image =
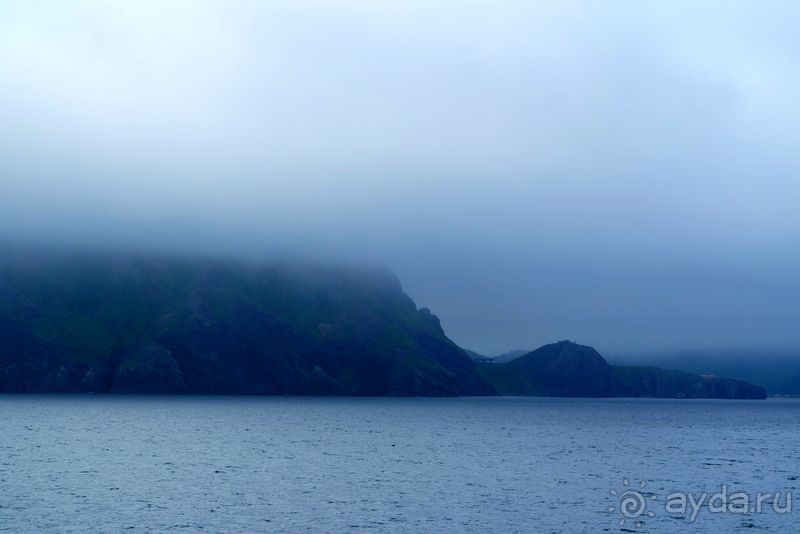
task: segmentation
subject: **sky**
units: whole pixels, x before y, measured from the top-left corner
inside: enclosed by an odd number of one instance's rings
[[[262,258],[293,254],[338,261],[362,261],[389,265],[417,303],[437,313],[448,335],[462,346],[490,354],[567,339],[593,345],[602,351],[631,352],[737,347],[800,348],[800,31],[800,4],[789,1],[406,1],[73,1],[0,0],[0,237],[26,241],[184,252],[195,251]]]

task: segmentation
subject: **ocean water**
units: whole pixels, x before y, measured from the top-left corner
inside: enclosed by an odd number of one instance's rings
[[[800,511],[786,511],[786,493],[800,497],[800,402],[794,400],[724,401],[604,399],[484,398],[426,399],[245,397],[0,396],[0,531],[21,532],[521,532],[797,532]],[[722,493],[723,484],[728,494],[744,491],[753,504],[758,492],[781,492],[781,514],[765,503],[760,512],[700,507],[694,518],[666,511],[668,496]],[[624,505],[630,518],[619,512]]]

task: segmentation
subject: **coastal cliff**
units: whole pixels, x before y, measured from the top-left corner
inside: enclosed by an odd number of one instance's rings
[[[437,318],[427,308],[418,309],[394,275],[381,269],[278,263],[255,265],[220,260],[89,254],[21,253],[11,251],[0,259],[0,392],[69,392],[379,395],[493,395],[494,389],[480,378],[471,359],[445,335]]]

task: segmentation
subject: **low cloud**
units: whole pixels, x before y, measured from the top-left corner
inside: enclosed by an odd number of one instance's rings
[[[215,252],[260,257],[284,254],[381,262],[393,267],[417,302],[438,312],[448,333],[462,345],[492,353],[567,337],[617,351],[748,345],[797,348],[800,252],[798,125],[800,121],[800,39],[793,24],[800,8],[789,2],[727,2],[644,4],[637,2],[410,2],[388,7],[368,2],[78,2],[7,2],[0,9],[0,233],[4,238],[162,250]]]

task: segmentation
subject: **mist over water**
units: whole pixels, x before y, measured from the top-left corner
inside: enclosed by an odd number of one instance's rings
[[[431,307],[457,344],[491,354],[567,338],[619,353],[741,347],[797,349],[800,318],[798,175],[800,43],[794,23],[800,8],[792,2],[673,2],[666,4],[562,2],[411,3],[388,7],[367,2],[142,2],[118,4],[84,1],[71,3],[6,3],[0,6],[0,237],[4,240],[177,254],[202,253],[257,259],[281,257],[384,264],[393,270],[419,305]]]

